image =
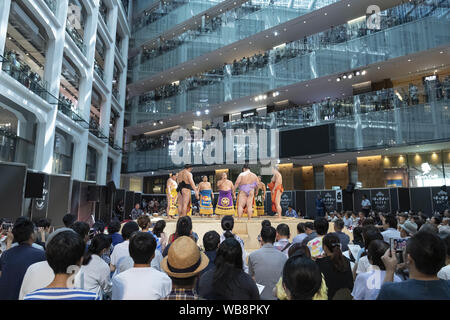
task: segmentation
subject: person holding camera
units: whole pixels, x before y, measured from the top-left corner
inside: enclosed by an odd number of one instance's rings
[[[408,240],[405,253],[405,261],[409,271],[410,278],[405,281],[397,283],[393,283],[394,275],[398,265],[397,256],[389,248],[383,256],[382,260],[386,268],[386,275],[377,300],[450,300],[450,281],[440,279],[437,275],[446,262],[446,247],[444,241],[435,234],[428,232],[420,231]]]

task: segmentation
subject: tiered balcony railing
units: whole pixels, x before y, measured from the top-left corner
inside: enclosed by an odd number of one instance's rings
[[[241,129],[245,130],[254,129],[270,129],[289,130],[331,123],[335,123],[336,149],[340,152],[382,148],[430,142],[448,141],[450,137],[450,76],[442,84],[430,82],[425,89],[413,86],[389,89],[359,95],[313,105],[302,106],[278,112],[271,113],[266,117],[254,117],[243,120],[227,123],[225,127],[219,128],[223,134],[224,155],[226,150],[226,129]],[[154,171],[182,167],[174,164],[171,157],[175,154],[175,144],[168,135],[155,140],[139,139],[125,146],[127,153],[126,172]],[[250,146],[247,141],[244,145],[234,145],[235,161],[241,156],[249,161],[249,150]],[[205,141],[194,141],[190,144],[192,156],[196,152],[203,152]],[[269,138],[267,149],[271,150],[271,142]],[[257,150],[261,146],[253,145]],[[278,148],[278,141],[274,147]]]
[[[223,70],[218,70],[181,81],[178,86],[165,86],[169,89],[162,90],[164,98],[158,97],[154,92],[135,99],[131,112],[131,125],[143,122],[161,119],[185,112],[213,106],[223,102],[275,90],[280,87],[337,73],[342,73],[364,67],[368,65],[427,50],[450,43],[450,15],[450,6],[445,6],[445,0],[432,11],[424,11],[422,6],[412,7],[407,16],[398,16],[390,12],[391,19],[382,24],[382,30],[368,30],[364,21],[358,24],[344,25],[312,36],[289,44],[283,49],[274,49],[257,58],[257,62],[250,63],[250,59],[226,66]],[[402,6],[412,6],[407,3]],[[400,7],[391,10],[400,10]]]
[[[70,26],[69,27],[69,22],[67,22],[66,30],[69,35],[76,45],[84,55],[86,55],[87,49],[87,48],[83,41],[83,38],[76,29]]]
[[[196,0],[192,1],[184,0],[176,0],[163,5],[163,13],[159,14],[152,13],[148,16],[144,15],[138,20],[135,26],[135,30],[133,33],[133,37],[135,40],[135,46],[137,47],[141,45],[145,42],[158,36],[169,29],[216,5],[225,0]]]
[[[25,139],[16,135],[16,133],[0,128],[0,161],[9,162],[13,162],[26,163],[29,167],[33,168],[35,146],[34,142]]]
[[[6,57],[0,55],[0,62],[2,62],[2,70],[7,74],[19,82],[24,86],[37,95],[48,102],[52,101],[51,100],[51,96],[47,89],[48,85],[41,77],[38,73],[31,71],[30,67],[17,59],[15,54],[11,53],[7,53]]]
[[[254,3],[250,2],[224,13],[207,21],[204,27],[200,26],[195,30],[189,30],[177,37],[161,43],[159,48],[150,50],[143,53],[141,64],[136,66],[139,70],[138,75],[138,79],[146,78],[182,63],[196,58],[202,55],[274,27],[283,23],[337,2],[341,0],[320,0],[314,2],[311,6],[305,5],[305,1],[283,2],[280,1],[276,2]],[[149,37],[147,32],[142,37]],[[282,29],[277,32],[281,33]]]

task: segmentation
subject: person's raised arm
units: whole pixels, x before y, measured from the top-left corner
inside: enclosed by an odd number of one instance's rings
[[[391,249],[389,248],[381,258],[381,259],[385,266],[386,270],[385,279],[384,277],[384,282],[393,282],[394,280],[394,276],[398,262],[397,259],[396,254],[391,254]]]

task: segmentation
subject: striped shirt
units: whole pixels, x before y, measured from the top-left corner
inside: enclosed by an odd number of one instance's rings
[[[96,293],[90,292],[85,290],[73,288],[43,288],[34,291],[28,294],[24,298],[24,300],[100,300],[100,296]]]

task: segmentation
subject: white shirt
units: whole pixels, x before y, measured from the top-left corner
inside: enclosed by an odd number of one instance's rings
[[[447,265],[440,270],[437,275],[438,277],[439,278],[443,280],[450,280],[450,265]]]
[[[356,271],[357,274],[364,273],[368,272],[371,266],[371,265],[368,259],[368,255],[361,257],[358,262],[357,270]]]
[[[168,275],[153,268],[149,267],[150,268],[132,268],[121,273],[113,278],[112,295],[112,300],[157,300],[164,298],[170,294],[172,287],[172,282]]]
[[[370,201],[368,199],[364,199],[363,201],[362,199],[361,205],[362,207],[369,206],[371,205]]]
[[[352,294],[354,300],[376,300],[382,285],[385,277],[386,271],[380,270],[376,267],[371,266],[371,268],[366,272],[358,274],[355,280],[353,289]],[[401,278],[394,274],[394,282],[402,282]]]
[[[23,300],[26,295],[38,289],[44,288],[50,284],[54,279],[54,273],[47,261],[42,261],[33,264],[29,266],[24,276],[19,295],[19,300]]]
[[[96,293],[101,296],[103,292],[104,293],[109,293],[111,290],[110,273],[110,269],[108,265],[102,258],[97,255],[92,255],[88,265],[82,266],[80,270],[75,277],[75,286],[78,288]]]
[[[129,256],[129,240],[127,240],[123,242],[118,244],[115,246],[111,255],[111,265],[117,266],[117,262],[118,262],[120,258],[124,257]]]
[[[122,256],[117,260],[115,265],[116,269],[114,274],[113,277],[118,274],[132,268],[134,266],[134,262],[128,252],[128,255],[124,255]],[[155,255],[151,262],[151,267],[159,271],[163,271],[161,269],[161,263],[163,259],[163,257],[160,251],[159,250],[155,250]]]
[[[399,231],[393,228],[389,228],[385,231],[381,232],[382,235],[384,240],[386,243],[390,244],[390,240],[391,238],[396,239],[401,238],[400,233]]]

